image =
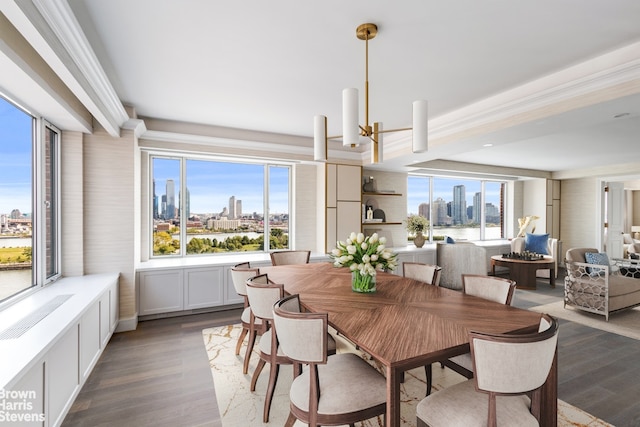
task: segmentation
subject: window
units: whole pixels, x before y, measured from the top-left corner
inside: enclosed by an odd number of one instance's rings
[[[151,156],[153,241],[152,257],[183,256],[248,251],[264,251],[289,248],[290,167],[285,165],[275,165],[173,157]],[[265,233],[271,237],[265,242]]]
[[[504,237],[504,201],[505,183],[501,182],[437,177],[409,175],[408,180],[408,205],[407,209],[408,215],[420,215],[426,217],[430,222],[429,232],[424,234],[429,236],[430,240],[442,240],[448,236],[453,239],[478,240],[500,239]]]
[[[58,160],[59,131],[43,120],[35,118],[12,103],[0,97],[0,300],[5,300],[38,284],[44,284],[58,277],[60,271],[59,254],[59,191]]]

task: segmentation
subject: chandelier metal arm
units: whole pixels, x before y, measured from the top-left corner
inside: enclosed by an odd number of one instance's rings
[[[357,27],[356,32],[357,38],[365,42],[365,125],[358,124],[357,89],[353,88],[343,90],[343,135],[326,137],[327,124],[326,117],[319,115],[314,117],[314,159],[320,161],[327,161],[327,140],[343,139],[343,146],[356,147],[359,143],[359,137],[367,137],[372,141],[371,154],[371,163],[378,163],[382,161],[382,146],[383,134],[387,133],[412,130],[412,149],[414,153],[424,152],[428,150],[428,114],[426,101],[414,101],[413,106],[413,127],[384,130],[381,122],[369,123],[369,85],[368,76],[369,66],[368,62],[369,56],[368,42],[377,35],[377,26],[372,23],[365,23]]]

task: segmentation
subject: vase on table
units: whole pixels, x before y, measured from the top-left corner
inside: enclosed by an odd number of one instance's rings
[[[352,289],[354,292],[365,293],[369,293],[376,292],[376,275],[361,275],[359,271],[352,271]]]
[[[417,231],[414,240],[414,245],[419,248],[420,248],[424,245],[425,241],[425,239],[421,231]]]

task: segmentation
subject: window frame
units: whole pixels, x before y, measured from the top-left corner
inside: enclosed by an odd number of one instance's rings
[[[19,291],[0,300],[0,309],[7,307],[39,290],[44,286],[54,282],[62,276],[61,235],[62,231],[61,220],[61,131],[46,119],[35,114],[18,102],[0,93],[0,97],[17,109],[31,117],[31,234],[32,261],[31,274],[31,285]],[[47,178],[50,178],[51,200],[45,200],[47,184]],[[50,231],[52,245],[48,251],[46,241]],[[47,142],[52,147],[51,157],[47,159]],[[50,141],[45,138],[49,129],[55,137]],[[48,274],[48,255],[51,261],[52,273]],[[49,160],[51,167],[48,175],[46,168]],[[51,212],[50,221],[47,220],[47,209]],[[51,230],[46,229],[51,224]]]
[[[148,255],[149,259],[160,260],[174,258],[189,258],[213,256],[224,256],[241,252],[232,252],[197,254],[187,254],[187,219],[182,217],[186,211],[186,197],[180,197],[179,203],[181,215],[180,226],[180,249],[177,253],[168,255],[154,255],[154,195],[153,191],[154,183],[154,159],[169,159],[180,160],[180,185],[175,192],[182,195],[186,194],[187,178],[187,164],[188,160],[208,161],[221,163],[251,165],[261,165],[263,169],[263,202],[264,246],[262,251],[253,251],[248,253],[269,253],[275,250],[282,250],[277,248],[271,248],[269,239],[271,228],[269,221],[270,210],[269,193],[270,168],[274,166],[279,167],[284,167],[288,169],[288,198],[289,232],[288,245],[290,249],[293,241],[293,233],[291,225],[293,222],[292,205],[293,190],[292,186],[293,178],[293,165],[289,162],[268,161],[238,157],[226,157],[191,154],[184,154],[176,152],[148,151],[148,176],[147,183],[149,190],[147,200],[149,212],[147,220],[148,224],[149,246]]]
[[[432,218],[433,218],[433,208],[435,179],[470,181],[477,181],[480,185],[481,200],[480,207],[479,241],[504,239],[506,235],[506,229],[508,220],[507,207],[508,206],[506,193],[508,180],[480,178],[473,178],[462,175],[458,176],[454,175],[431,175],[415,173],[411,173],[407,174],[407,181],[412,177],[428,179],[428,190],[429,218],[430,218],[428,231],[429,237],[428,242],[434,243],[434,230]],[[503,186],[504,196],[499,202],[501,202],[501,229],[500,233],[502,237],[487,239],[486,236],[486,183],[497,183]],[[411,213],[407,207],[407,219]],[[407,234],[407,242],[410,243],[409,234]],[[409,194],[407,194],[407,202],[409,199]],[[407,185],[407,191],[411,186]]]

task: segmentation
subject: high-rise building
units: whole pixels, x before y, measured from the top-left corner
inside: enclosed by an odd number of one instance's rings
[[[467,224],[466,205],[466,193],[464,185],[456,185],[453,189],[452,217],[454,225]]]
[[[242,218],[242,200],[236,200],[236,219]]]
[[[429,204],[427,203],[421,203],[418,207],[418,215],[422,216],[430,220],[430,211]]]
[[[449,218],[447,214],[447,202],[439,196],[433,203],[433,225],[439,226],[444,225],[448,225],[449,221],[448,220]]]
[[[232,220],[237,218],[236,205],[236,200],[235,196],[231,196],[229,199],[229,210],[228,208],[229,213],[228,218]]]
[[[476,192],[474,195],[472,209],[472,216],[471,218],[473,223],[480,224],[481,222],[481,208],[482,204],[481,197],[481,192]]]
[[[173,179],[167,179],[166,184],[166,206],[165,219],[171,219],[175,218],[176,212],[175,187],[175,183]]]

